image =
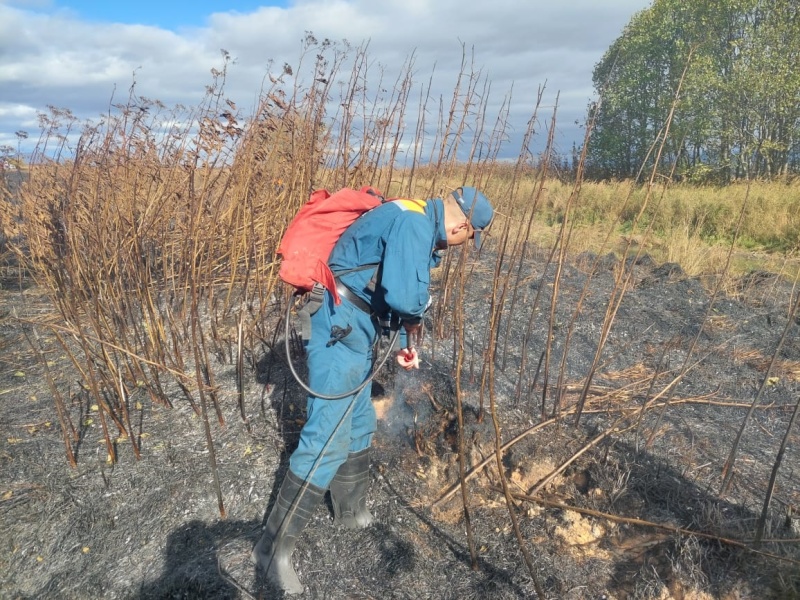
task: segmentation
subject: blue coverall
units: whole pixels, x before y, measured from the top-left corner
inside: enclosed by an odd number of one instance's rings
[[[361,216],[345,231],[334,248],[328,262],[334,273],[369,265],[378,266],[343,274],[339,280],[373,308],[373,314],[384,316],[392,314],[407,322],[419,322],[429,303],[430,269],[441,261],[436,244],[446,243],[443,202],[440,198],[426,201],[398,200],[383,204]],[[326,291],[322,307],[311,317],[311,336],[306,348],[310,388],[323,394],[334,395],[358,387],[366,378],[371,368],[374,343],[379,332],[377,320],[344,298],[337,307],[330,292]],[[355,397],[349,396],[339,400],[325,400],[310,395],[307,400],[307,420],[301,431],[299,445],[290,458],[290,468],[298,477],[326,490],[341,464],[347,460],[348,455],[369,448],[377,426],[376,413],[371,401],[371,382]],[[345,328],[352,327],[350,334],[332,344],[332,326]],[[406,346],[405,331],[401,329],[400,346]]]

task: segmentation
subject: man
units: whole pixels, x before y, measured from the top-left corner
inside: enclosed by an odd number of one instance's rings
[[[324,395],[337,395],[357,388],[368,377],[372,363],[373,346],[380,329],[376,316],[395,316],[402,324],[397,362],[405,369],[418,368],[419,358],[412,341],[420,335],[422,317],[429,304],[430,269],[441,261],[438,251],[473,240],[479,248],[481,232],[490,225],[494,212],[489,200],[473,187],[462,187],[443,198],[425,201],[400,199],[385,203],[359,217],[342,235],[327,261],[337,277],[337,290],[342,300],[338,306],[327,290],[321,307],[311,318],[311,336],[306,347],[310,389]],[[253,554],[256,564],[276,586],[293,595],[304,590],[290,561],[297,539],[329,489],[336,524],[348,528],[364,528],[374,520],[365,503],[369,484],[369,450],[376,427],[376,414],[371,401],[371,383],[354,396],[332,401],[309,395],[307,402],[307,420],[300,434],[299,445],[290,458],[289,469]]]

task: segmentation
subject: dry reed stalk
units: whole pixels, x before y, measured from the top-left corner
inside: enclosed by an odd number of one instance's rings
[[[582,514],[615,522],[656,529],[683,536],[690,536],[710,540],[728,546],[740,548],[754,554],[795,565],[800,565],[800,561],[774,553],[763,552],[749,545],[749,541],[742,541],[696,531],[634,518],[626,517],[552,501],[534,494],[524,494],[514,493],[513,497],[522,500],[539,504],[543,506],[576,512]],[[792,543],[797,540],[770,540],[782,543]]]
[[[471,566],[474,571],[478,569],[477,553],[472,526],[467,491],[463,484],[466,471],[465,463],[464,422],[463,406],[462,402],[463,394],[461,387],[461,377],[464,355],[464,311],[462,302],[455,302],[455,308],[453,312],[454,325],[455,357],[455,385],[456,413],[458,425],[457,439],[458,443],[458,455],[459,477],[462,482],[462,504],[468,545],[470,552]],[[463,297],[465,290],[464,270],[466,253],[462,247],[456,272],[457,276],[455,286],[455,298]]]
[[[33,333],[38,345],[34,345],[33,341],[25,330],[24,334],[27,342],[32,349],[43,368],[48,386],[53,396],[59,421],[61,427],[62,437],[68,462],[72,468],[77,468],[77,460],[72,445],[73,442],[78,442],[79,438],[68,412],[63,398],[56,384],[46,359],[42,353],[42,343],[35,328],[33,328]]]
[[[789,310],[789,317],[782,333],[777,342],[769,364],[764,375],[751,405],[742,422],[728,456],[723,467],[722,474],[723,480],[721,486],[721,494],[726,492],[733,478],[735,464],[739,446],[745,429],[751,418],[755,409],[768,385],[770,375],[788,335],[794,324],[794,318],[800,307],[800,295]],[[770,493],[765,501],[765,505],[769,503],[769,497]]]
[[[616,315],[624,297],[633,273],[633,268],[628,269],[625,262],[630,246],[629,242],[622,256],[620,269],[618,269],[614,287],[611,293],[601,328],[601,334],[593,360],[585,379],[585,390],[591,384],[598,365]],[[642,216],[650,198],[657,175],[661,156],[667,141],[671,125],[681,93],[682,87],[687,74],[694,50],[690,49],[682,74],[678,82],[670,109],[660,136],[655,140],[651,150],[657,148],[656,155],[647,188],[647,195],[634,221],[634,230]],[[575,421],[576,427],[580,420],[582,407],[585,400],[585,392],[582,392],[578,405]]]
[[[672,399],[672,405],[686,404],[704,405],[738,409],[747,408],[749,404],[738,402],[730,402],[710,400],[707,396]],[[502,444],[501,449],[505,452],[526,437],[535,433],[548,426],[559,423],[559,419],[553,417],[527,428],[506,442]],[[610,408],[606,405],[602,408],[588,408],[584,409],[584,414],[624,414],[638,416],[644,414],[640,407],[630,408],[626,407]],[[460,480],[440,492],[438,498],[430,505],[434,509],[439,509],[457,493],[462,485],[462,481]],[[470,467],[464,477],[464,481],[469,481],[478,475],[490,463],[496,460],[496,454],[492,453]],[[606,390],[601,388],[593,389],[596,396],[595,403],[606,403],[615,396],[616,390]],[[782,411],[793,407],[783,405],[759,406],[763,410],[771,410]],[[569,409],[561,416],[567,416],[574,413],[574,409]],[[655,403],[650,408],[657,408],[662,405]],[[576,386],[575,391],[581,390],[583,386]],[[631,385],[639,386],[642,382],[635,382]]]
[[[504,229],[496,265],[495,274],[493,279],[495,287],[490,308],[488,328],[488,346],[485,353],[484,372],[488,381],[489,404],[494,432],[494,439],[497,474],[500,480],[513,530],[525,563],[534,585],[537,597],[546,598],[538,578],[529,549],[521,534],[515,506],[511,496],[510,491],[503,464],[503,455],[501,425],[497,407],[495,384],[496,347],[498,338],[499,322],[504,303],[504,293],[498,298],[496,291],[502,268],[502,261],[509,235],[509,228],[508,223]],[[505,276],[503,290],[507,289],[507,284],[511,274],[510,269]],[[461,487],[462,491],[466,489],[463,478],[464,471],[461,467],[462,483]],[[483,390],[483,384],[481,390],[481,397]]]
[[[521,220],[527,223],[526,227],[518,234],[513,245],[513,250],[509,269],[513,268],[515,261],[518,266],[509,307],[502,354],[501,371],[505,370],[511,326],[516,307],[522,275],[522,271],[526,261],[532,227],[537,210],[542,198],[548,170],[546,168],[540,170],[537,180],[523,209]],[[510,193],[514,197],[520,188],[523,172],[523,166],[527,163],[530,152],[530,146],[534,135],[538,112],[544,92],[544,87],[540,85],[532,115],[528,122],[512,177]],[[548,129],[547,149],[553,148],[555,128],[551,125]],[[546,156],[550,157],[550,152],[546,151]]]
[[[503,165],[498,156],[509,131],[510,97],[504,98],[492,129],[488,123],[490,83],[471,63],[463,46],[460,72],[452,96],[435,107],[430,84],[421,88],[408,166],[398,167],[414,82],[412,55],[392,86],[384,86],[385,73],[369,65],[366,45],[354,50],[352,66],[339,103],[333,96],[333,87],[352,49],[306,38],[297,72],[311,56],[312,83],[307,84],[287,66],[262,92],[258,108],[248,121],[224,95],[225,68],[217,72],[202,104],[187,113],[130,95],[126,104],[103,125],[85,128],[73,156],[67,156],[66,135],[77,123],[70,113],[54,111],[46,123],[41,158],[21,199],[24,216],[25,264],[49,290],[65,324],[50,327],[98,408],[109,457],[113,458],[112,428],[130,437],[138,456],[126,403],[130,390],[145,387],[152,401],[171,406],[177,392],[202,418],[221,515],[225,510],[216,470],[208,401],[212,402],[221,425],[223,412],[215,380],[214,360],[236,362],[237,404],[244,419],[244,356],[253,356],[252,340],[269,340],[264,318],[281,300],[277,284],[275,251],[283,229],[314,187],[370,183],[402,195],[432,197],[459,183],[474,184],[498,200],[498,215],[504,219],[491,284],[493,296],[483,338],[466,347],[462,297],[468,270],[464,255],[448,255],[443,270],[440,300],[434,310],[432,349],[452,331],[460,437],[464,430],[461,381],[466,352],[470,352],[470,378],[476,361],[481,359],[480,416],[487,390],[495,431],[495,454],[509,511],[511,499],[502,469],[502,426],[496,411],[495,382],[497,362],[505,369],[512,321],[527,282],[534,220],[542,215],[544,199],[557,184],[549,177],[556,111],[538,172],[530,149],[544,88],[540,89],[515,165]],[[527,373],[530,337],[545,278],[555,260],[555,283],[549,305],[547,345],[538,362],[543,369],[542,420],[548,389],[554,393],[553,415],[577,415],[600,397],[608,404],[602,411],[628,422],[652,410],[688,401],[674,396],[675,373],[662,371],[668,345],[653,373],[627,373],[639,380],[614,390],[596,385],[604,346],[633,273],[624,266],[638,230],[627,240],[592,366],[581,384],[566,383],[569,347],[600,257],[595,260],[569,323],[554,389],[548,383],[556,363],[552,353],[561,274],[587,201],[583,179],[586,140],[571,191],[549,201],[563,214],[558,234],[550,249],[527,323],[515,391],[517,404],[526,385],[532,394],[540,372]],[[667,186],[656,203],[651,200],[657,175],[654,167],[643,203],[634,207],[634,189],[629,187],[621,209],[612,203],[613,221],[601,246],[606,249],[623,215],[634,211],[634,228],[652,211],[637,257],[641,254],[658,216],[664,218]],[[464,486],[475,469],[467,473],[461,436],[459,485],[468,520],[470,515]],[[670,117],[651,148],[657,166],[672,122]],[[578,407],[562,411],[567,395],[579,392]],[[376,81],[391,91],[370,93],[367,83]],[[635,408],[621,405],[644,393],[644,404]],[[69,460],[69,414],[62,425]],[[696,338],[678,377],[700,362],[688,363]],[[672,375],[672,382],[653,393],[661,379]],[[766,374],[781,366],[773,354]],[[468,525],[470,550],[475,563],[473,533]],[[535,578],[525,546],[519,545]],[[555,422],[551,418],[523,435]],[[789,302],[790,322],[797,306]]]
[[[772,468],[770,478],[766,490],[761,514],[757,522],[757,526],[754,543],[757,546],[761,543],[769,513],[769,508],[775,489],[778,472],[782,464],[790,439],[791,433],[800,409],[800,397],[799,397],[791,416],[779,448]]]
[[[676,378],[675,384],[683,378],[684,370],[689,367],[689,362],[694,352],[714,309],[716,300],[720,291],[722,282],[728,270],[736,238],[740,230],[748,203],[749,191],[745,196],[740,215],[734,235],[734,240],[731,242],[722,276],[717,282],[714,288],[697,332],[689,346],[685,354],[684,360],[679,374]],[[647,448],[652,444],[656,432],[659,428],[668,407],[671,397],[677,385],[670,384],[668,387],[668,392],[662,408],[653,426],[652,431],[645,444]]]

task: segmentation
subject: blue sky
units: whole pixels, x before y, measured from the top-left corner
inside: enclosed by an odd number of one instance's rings
[[[221,48],[230,53],[225,92],[247,116],[257,102],[265,81],[285,63],[298,67],[305,31],[337,42],[348,41],[353,49],[368,43],[369,85],[395,80],[412,56],[414,69],[414,98],[425,92],[437,101],[450,102],[465,51],[470,64],[491,86],[488,122],[509,102],[511,156],[518,156],[519,143],[541,87],[545,88],[538,131],[545,131],[554,105],[558,104],[556,148],[566,155],[582,138],[587,106],[596,97],[591,78],[593,68],[635,13],[649,7],[652,0],[572,0],[565,2],[542,0],[317,0],[212,2],[205,0],[186,2],[142,0],[135,2],[75,0],[0,0],[0,148],[18,145],[17,131],[28,132],[28,146],[38,139],[40,117],[51,106],[70,110],[82,123],[94,122],[136,82],[136,94],[163,102],[167,106],[196,106],[204,95],[213,70],[222,67]],[[348,63],[339,72],[350,73]]]
[[[185,1],[177,2],[169,0],[142,0],[137,2],[113,0],[72,0],[67,2],[59,1],[54,3],[54,8],[68,9],[76,14],[79,19],[89,22],[110,22],[151,25],[171,30],[178,30],[184,27],[196,27],[205,25],[209,14],[218,13],[249,14],[261,6],[286,7],[290,2],[271,1],[263,2],[252,0],[231,2],[206,0]]]

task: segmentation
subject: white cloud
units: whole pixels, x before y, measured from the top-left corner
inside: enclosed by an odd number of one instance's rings
[[[584,117],[586,105],[593,95],[590,72],[636,11],[648,7],[649,0],[620,0],[602,5],[592,0],[553,3],[547,0],[474,2],[452,0],[298,0],[287,8],[263,7],[249,14],[217,13],[209,16],[206,27],[170,31],[148,26],[82,22],[69,12],[31,6],[24,9],[0,3],[0,117],[0,133],[6,134],[31,125],[30,111],[43,111],[49,105],[68,108],[81,118],[92,118],[108,110],[110,100],[125,95],[135,76],[137,94],[172,104],[196,105],[211,80],[210,70],[222,64],[220,49],[228,50],[235,61],[228,70],[226,94],[243,107],[255,100],[271,60],[279,67],[286,62],[296,67],[305,30],[313,32],[318,39],[349,40],[355,47],[369,39],[369,59],[384,66],[387,80],[394,82],[403,62],[414,53],[418,85],[426,85],[435,65],[434,96],[451,94],[465,47],[470,60],[492,84],[493,105],[499,105],[513,85],[513,113],[516,128],[523,131],[540,85],[547,84],[545,103],[552,104],[560,91],[559,119],[563,148],[582,135],[572,123]],[[8,107],[26,107],[23,112]]]

